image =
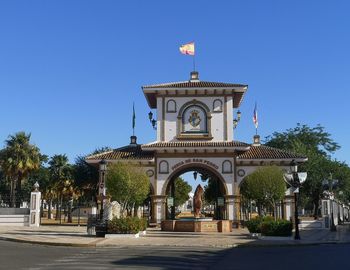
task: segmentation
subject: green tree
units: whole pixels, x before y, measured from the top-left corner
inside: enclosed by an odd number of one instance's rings
[[[19,207],[21,202],[18,198],[16,201],[16,193],[21,196],[21,191],[22,183],[28,176],[32,172],[40,168],[41,162],[43,158],[38,147],[30,143],[31,134],[27,134],[24,132],[19,132],[14,135],[10,135],[8,140],[5,141],[5,147],[0,153],[0,162],[3,173],[6,175],[10,182],[10,187],[11,207]]]
[[[91,165],[85,161],[85,157],[79,156],[75,159],[75,163],[73,166],[73,172],[75,184],[78,187],[82,194],[81,200],[85,200],[83,201],[88,202],[94,201],[97,205],[98,182],[99,176],[98,168]]]
[[[51,190],[55,193],[57,201],[56,214],[56,219],[60,219],[61,215],[63,203],[63,199],[67,196],[70,200],[71,191],[73,190],[72,172],[72,168],[68,162],[67,156],[62,154],[58,155],[53,155],[49,161],[50,183]],[[57,209],[59,209],[59,213],[57,216]],[[49,201],[49,210],[51,206]]]
[[[42,165],[41,165],[39,169],[29,175],[28,180],[23,186],[23,196],[28,199],[29,202],[30,198],[30,193],[32,192],[34,184],[38,181],[39,186],[39,190],[41,193],[41,216],[43,216],[43,204],[44,200],[49,201],[48,198],[48,193],[50,181],[49,172],[48,168]]]
[[[86,156],[78,156],[75,160],[75,164],[73,166],[73,174],[76,187],[80,189],[81,195],[80,200],[85,202],[89,202],[93,201],[96,205],[97,203],[98,184],[99,176],[98,167],[90,164],[86,162]],[[109,151],[113,150],[108,147],[101,147],[96,149],[87,156],[95,155]]]
[[[331,134],[325,131],[325,128],[319,125],[315,127],[311,127],[298,123],[296,127],[288,129],[284,132],[275,132],[271,135],[266,137],[266,145],[273,147],[294,151],[300,145],[308,146],[307,147],[310,152],[314,152],[326,156],[334,152],[340,148],[339,144],[334,141],[331,137]]]
[[[218,179],[216,178],[209,177],[208,179],[208,183],[204,188],[204,197],[206,202],[210,204],[215,204],[217,199],[217,197],[222,196],[222,193],[221,186]]]
[[[297,124],[297,127],[288,129],[284,132],[275,132],[270,136],[266,137],[266,145],[286,150],[305,155],[309,160],[299,166],[299,171],[306,171],[308,175],[307,179],[302,188],[301,196],[306,205],[309,200],[313,207],[314,217],[317,218],[318,214],[320,200],[323,194],[322,180],[328,179],[331,172],[334,176],[338,173],[340,183],[340,187],[344,189],[349,188],[349,184],[350,180],[346,177],[347,173],[340,173],[342,167],[343,172],[347,170],[348,166],[345,164],[331,159],[330,155],[341,147],[331,138],[331,134],[325,131],[325,128],[319,125],[315,127],[310,127],[306,125]]]
[[[243,182],[240,189],[242,195],[246,198],[250,200],[254,200],[259,210],[259,215],[261,215],[263,207],[264,208],[272,207],[275,210],[276,203],[282,200],[285,194],[286,188],[286,184],[283,178],[283,173],[281,169],[276,166],[265,166],[267,167],[262,167],[246,177]]]
[[[174,186],[175,184],[175,194],[174,203],[175,207],[179,206],[185,203],[189,198],[189,192],[191,192],[192,188],[192,186],[187,183],[183,178],[179,177],[174,180],[175,181]]]
[[[112,199],[118,202],[121,206],[121,214],[123,215],[126,209],[129,215],[131,215],[132,209],[137,209],[144,201],[147,197],[150,189],[150,185],[148,177],[142,169],[129,164],[119,162],[114,164],[109,164],[107,173],[106,186],[108,195],[110,195]]]

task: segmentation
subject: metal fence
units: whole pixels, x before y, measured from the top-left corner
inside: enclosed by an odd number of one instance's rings
[[[22,196],[16,196],[15,199],[14,204],[15,202],[15,207],[20,208],[29,208],[29,199]],[[0,208],[11,208],[11,198],[9,194],[0,194]]]
[[[95,206],[93,203],[74,203],[73,205],[69,205],[69,202],[68,202],[61,205],[57,204],[52,205],[50,210],[49,205],[45,204],[42,206],[41,217],[41,224],[44,225],[87,225],[88,217],[92,213]]]

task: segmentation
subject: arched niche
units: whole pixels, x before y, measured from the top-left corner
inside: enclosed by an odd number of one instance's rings
[[[166,112],[171,113],[175,113],[177,110],[176,101],[172,99],[171,99],[167,101],[166,108]]]
[[[215,99],[213,102],[213,112],[222,112],[223,102],[219,99]]]
[[[225,160],[222,164],[222,173],[224,173],[228,174],[232,173],[232,162],[228,160]]]
[[[161,174],[168,174],[169,172],[169,165],[167,161],[163,160],[159,162],[159,168],[158,172]]]

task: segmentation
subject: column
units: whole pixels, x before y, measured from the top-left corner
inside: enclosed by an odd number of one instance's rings
[[[235,206],[235,202],[234,195],[225,195],[226,214],[226,219],[233,221],[234,220]]]
[[[37,182],[34,185],[35,190],[31,192],[30,203],[30,207],[29,226],[32,227],[39,227],[40,225],[40,208],[41,196],[41,192],[38,190],[39,186]]]
[[[153,221],[158,224],[160,224],[162,220],[165,220],[166,218],[165,208],[166,198],[168,196],[162,195],[151,195],[152,202],[153,208],[153,212],[152,221]]]
[[[324,228],[330,228],[330,217],[331,219],[330,213],[331,209],[330,208],[330,200],[328,199],[322,199],[321,202],[321,213],[322,215]]]
[[[283,205],[284,203],[284,216],[285,220],[291,220],[293,216],[294,210],[294,196],[288,195],[287,194],[284,198]]]
[[[228,219],[233,221],[233,226],[237,228],[239,228],[240,222],[241,217],[240,216],[241,198],[240,195],[228,195],[224,197],[227,197],[228,204],[227,209],[231,211],[229,212],[228,213]]]

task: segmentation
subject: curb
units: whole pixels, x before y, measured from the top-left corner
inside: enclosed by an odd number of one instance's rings
[[[81,244],[75,243],[69,243],[51,242],[40,241],[30,240],[20,239],[12,238],[0,237],[0,240],[12,242],[23,243],[33,244],[51,246],[55,246],[74,247],[96,247],[96,242],[94,243]]]
[[[298,243],[284,243],[258,244],[253,244],[249,243],[245,244],[239,244],[235,247],[240,248],[247,248],[252,247],[257,248],[276,247],[298,247],[311,246],[326,245],[345,244],[350,244],[350,241],[323,241],[322,242],[318,242]]]
[[[346,244],[350,244],[350,241],[334,241],[306,242],[291,242],[287,243],[275,242],[265,243],[260,240],[262,242],[253,242],[232,244],[224,245],[194,245],[168,244],[151,245],[147,244],[131,245],[123,245],[103,244],[104,238],[97,239],[91,243],[73,243],[65,242],[67,243],[57,242],[50,242],[22,239],[11,238],[0,236],[0,240],[13,242],[42,245],[49,246],[75,247],[91,248],[118,247],[131,247],[144,246],[183,247],[203,247],[222,248],[226,249],[233,248],[255,248],[278,247],[297,247],[310,246],[325,245]]]

